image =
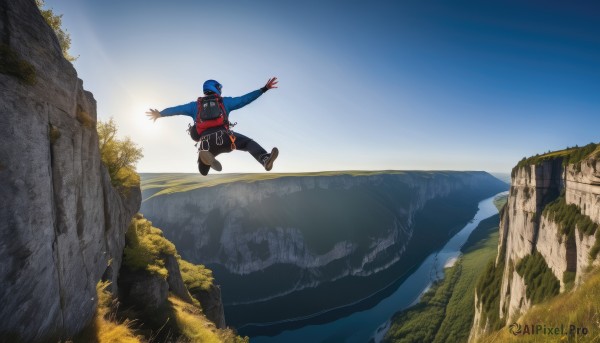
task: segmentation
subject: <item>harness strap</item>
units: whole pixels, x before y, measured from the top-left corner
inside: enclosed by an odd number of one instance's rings
[[[236,138],[232,131],[231,130],[227,130],[227,134],[229,135],[231,142],[231,150],[236,150],[237,148],[235,142]]]
[[[204,135],[200,138],[199,144],[200,146],[200,150],[209,150],[209,144],[208,140],[211,135],[215,135],[215,140],[217,141],[217,145],[221,145],[223,143],[219,144],[218,143],[218,142],[220,138],[222,139],[219,134],[220,133],[224,132],[220,130],[218,131]],[[235,145],[236,138],[232,130],[225,130],[226,134],[229,136],[231,143],[231,150],[236,150],[237,148],[236,143]],[[206,141],[206,146],[205,144]]]
[[[207,135],[202,137],[199,143],[200,143],[200,147],[199,150],[202,151],[209,151],[210,149],[210,144],[209,139],[208,141],[210,135]]]

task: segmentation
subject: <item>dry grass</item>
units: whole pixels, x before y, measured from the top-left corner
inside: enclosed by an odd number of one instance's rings
[[[136,335],[132,328],[132,322],[128,320],[120,322],[116,319],[116,308],[117,304],[110,292],[106,290],[110,282],[104,282],[100,281],[96,287],[97,291],[98,303],[95,316],[92,322],[78,335],[71,340],[75,343],[83,342],[110,343],[140,343],[144,341],[142,337]]]
[[[95,321],[95,325],[97,329],[97,334],[98,342],[111,342],[134,343],[141,342],[139,338],[134,334],[131,328],[131,322],[126,320],[122,323],[117,322],[113,306],[115,303],[112,294],[106,290],[110,282],[100,282],[97,284],[98,304]]]
[[[155,342],[171,342],[186,343],[191,342],[222,343],[247,343],[249,339],[239,337],[230,329],[220,330],[202,313],[201,305],[197,300],[190,304],[172,295],[168,299],[168,304],[154,311],[141,310],[132,307],[119,309],[111,293],[106,290],[109,282],[98,282],[97,287],[98,304],[95,319],[71,342],[120,343]],[[167,278],[167,271],[161,256],[165,254],[174,255],[179,261],[183,279],[187,287],[207,289],[212,285],[212,272],[201,265],[195,265],[181,259],[172,243],[163,236],[161,230],[154,226],[139,213],[134,216],[126,235],[126,246],[124,250],[124,264],[133,269],[141,269]]]
[[[522,325],[544,325],[548,327],[559,327],[564,324],[567,334],[557,335],[512,335],[506,327],[478,341],[487,343],[498,342],[572,342],[600,342],[600,268],[596,268],[586,276],[583,284],[573,291],[561,294],[548,301],[538,304],[531,309],[516,322]],[[588,335],[568,335],[569,325],[574,325],[580,328],[588,328]]]
[[[76,118],[83,126],[89,129],[95,128],[96,124],[95,120],[79,105],[77,105]]]
[[[207,319],[198,306],[187,303],[174,296],[170,296],[169,301],[172,307],[176,326],[181,335],[183,340],[195,343],[219,343],[223,342],[230,343],[237,343],[248,342],[248,338],[242,338],[236,335],[232,330],[228,329],[222,330],[215,327],[214,323]]]
[[[91,324],[77,336],[66,342],[81,343],[124,343],[161,342],[165,341],[183,343],[248,343],[248,338],[242,338],[238,336],[230,329],[219,329],[203,314],[200,306],[187,303],[171,294],[168,299],[168,306],[160,310],[161,312],[143,314],[130,310],[120,311],[120,315],[130,318],[122,321],[117,320],[117,303],[111,294],[106,289],[108,282],[99,282],[97,286],[98,298],[98,305],[95,317]],[[149,314],[163,324],[155,327],[149,322],[140,325],[139,318],[146,318]],[[139,332],[135,332],[133,328],[134,321]]]
[[[201,310],[195,306],[187,303],[175,297],[171,296],[169,300],[173,308],[176,324],[181,334],[193,342],[217,343],[221,342],[214,324],[203,316]]]

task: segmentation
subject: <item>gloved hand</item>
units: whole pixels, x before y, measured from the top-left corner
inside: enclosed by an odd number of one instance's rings
[[[276,86],[278,82],[276,77],[274,77],[269,79],[265,86],[261,88],[261,90],[264,94],[267,90],[274,88],[279,88]]]

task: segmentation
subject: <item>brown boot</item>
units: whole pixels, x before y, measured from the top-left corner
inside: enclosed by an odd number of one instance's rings
[[[277,149],[276,147],[272,149],[272,152],[263,158],[263,162],[262,163],[265,168],[266,171],[270,171],[272,169],[273,165],[273,163],[278,156],[278,147]]]
[[[203,163],[210,166],[213,169],[217,171],[222,171],[222,167],[221,163],[217,160],[216,159],[214,155],[208,151],[201,150],[199,154],[199,160]]]

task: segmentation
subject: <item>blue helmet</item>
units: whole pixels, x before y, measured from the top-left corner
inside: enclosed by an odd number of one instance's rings
[[[214,80],[210,79],[210,80],[205,81],[203,85],[203,90],[204,94],[208,94],[206,93],[211,92],[221,95],[221,93],[222,85],[218,82]]]

